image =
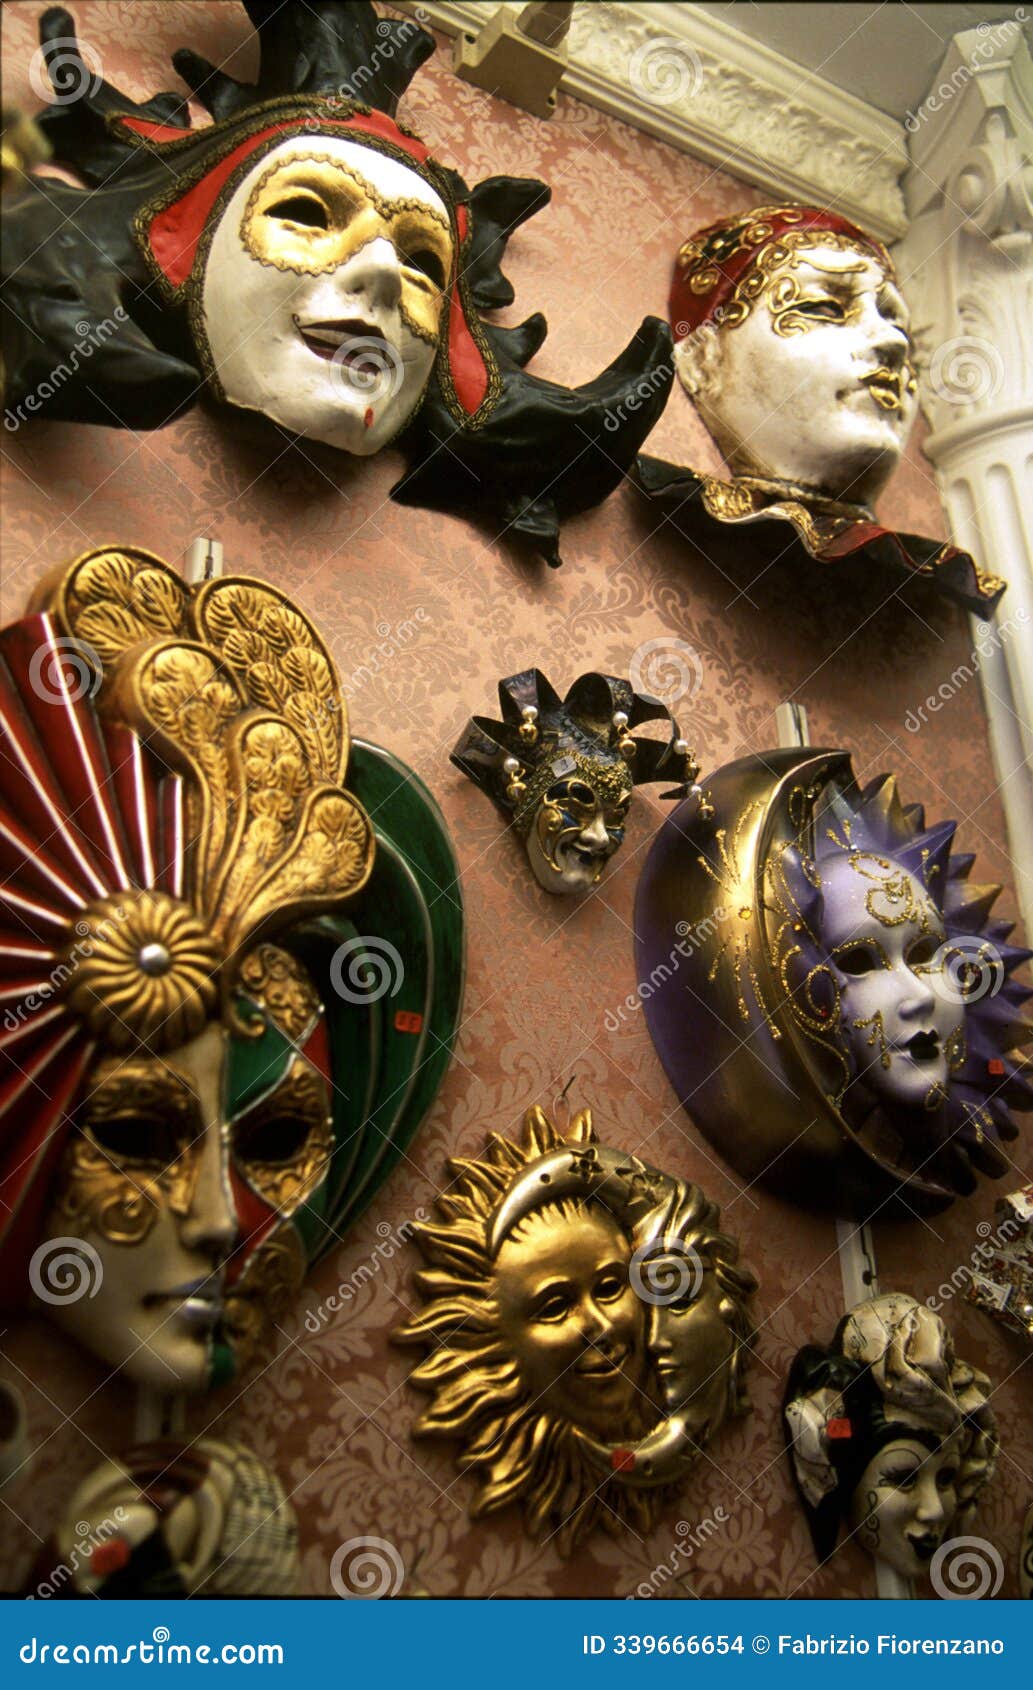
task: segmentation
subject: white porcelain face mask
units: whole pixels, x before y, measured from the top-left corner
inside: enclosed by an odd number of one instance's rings
[[[864,1548],[908,1577],[919,1578],[928,1572],[931,1560],[950,1531],[958,1506],[957,1486],[961,1464],[960,1439],[951,1438],[933,1452],[922,1442],[903,1437],[885,1445],[866,1467],[851,1502],[851,1524]]]
[[[546,792],[532,822],[525,846],[534,877],[548,892],[561,895],[580,895],[590,889],[599,879],[609,859],[617,851],[624,838],[624,827],[631,796],[630,782],[625,796],[603,802],[585,780],[575,779],[558,781]]]
[[[907,308],[897,288],[870,253],[823,242],[817,235],[813,244],[797,249],[791,261],[773,269],[764,289],[743,320],[727,328],[707,323],[677,344],[675,355],[679,376],[734,473],[784,481],[814,493],[862,505],[869,504],[898,463],[915,416],[916,400]]]
[[[261,412],[286,429],[356,455],[370,455],[386,445],[409,420],[424,392],[436,355],[454,253],[449,220],[443,199],[417,172],[367,146],[333,137],[293,137],[264,156],[242,180],[226,205],[207,254],[202,295],[202,330],[222,398],[234,405]]]
[[[824,915],[821,933],[840,983],[843,1026],[858,1075],[888,1102],[911,1107],[935,1107],[945,1099],[951,1071],[963,1058],[963,1008],[945,992],[946,968],[943,959],[945,933],[939,912],[917,879],[900,866],[859,852],[821,864]]]

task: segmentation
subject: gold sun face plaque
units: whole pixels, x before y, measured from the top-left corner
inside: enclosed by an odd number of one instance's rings
[[[564,1137],[538,1107],[526,1113],[523,1145],[492,1134],[483,1160],[453,1160],[454,1184],[438,1201],[445,1222],[415,1229],[429,1268],[417,1276],[426,1307],[395,1337],[428,1347],[411,1380],[433,1399],[417,1423],[416,1434],[452,1438],[459,1443],[458,1465],[478,1481],[474,1517],[520,1502],[532,1536],[556,1539],[565,1554],[596,1525],[649,1530],[672,1487],[688,1472],[699,1449],[729,1417],[749,1409],[740,1379],[752,1330],[747,1304],[757,1282],[738,1262],[738,1245],[718,1230],[719,1212],[699,1188],[597,1141],[588,1109],[578,1114]]]

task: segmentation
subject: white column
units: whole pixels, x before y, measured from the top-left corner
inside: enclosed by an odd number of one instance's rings
[[[1008,583],[992,624],[972,619],[973,642],[981,651],[980,669],[994,760],[1007,822],[1017,895],[1028,932],[1033,932],[1033,496],[1033,64],[1021,23],[1008,19],[956,35],[926,100],[908,117],[911,163],[903,181],[911,226],[894,251],[913,316],[923,410],[932,430],[926,441],[954,542],[972,553],[979,565]]]

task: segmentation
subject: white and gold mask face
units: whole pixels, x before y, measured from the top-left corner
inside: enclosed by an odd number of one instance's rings
[[[50,1318],[109,1365],[160,1391],[201,1391],[220,1381],[270,1337],[265,1322],[273,1307],[269,1271],[291,1260],[289,1218],[325,1181],[333,1146],[329,1078],[305,1052],[305,1043],[322,1027],[325,1016],[309,980],[290,956],[264,945],[245,961],[242,978],[265,982],[261,995],[280,992],[276,1007],[262,1015],[253,1001],[246,1009],[255,1019],[250,1037],[237,1034],[218,1022],[173,1050],[104,1057],[93,1070],[89,1092],[63,1154],[43,1232],[45,1251],[66,1247],[66,1270],[87,1287],[80,1297],[43,1296]]]
[[[679,375],[733,471],[781,481],[821,495],[867,505],[898,463],[914,419],[917,403],[907,308],[896,285],[872,253],[842,238],[817,235],[812,242],[797,246],[782,263],[766,266],[765,283],[743,318],[726,325],[708,323],[681,341],[675,351]]]
[[[928,1572],[931,1560],[949,1533],[958,1507],[958,1486],[961,1463],[961,1435],[946,1439],[942,1445],[931,1450],[924,1441],[902,1437],[884,1445],[865,1468],[851,1500],[850,1522],[863,1547],[906,1577],[919,1578]]]
[[[963,1055],[963,1011],[945,989],[947,948],[942,916],[917,878],[900,865],[865,852],[850,852],[821,864],[823,899],[822,937],[840,985],[842,1024],[858,1077],[891,1104],[933,1108],[944,1101],[952,1067],[959,1065]]]
[[[599,879],[607,862],[622,844],[632,790],[630,780],[622,787],[607,779],[597,790],[581,777],[557,781],[545,792],[527,836],[526,846],[529,862],[536,879],[547,891],[563,895],[579,895],[591,888]]]
[[[454,254],[448,213],[442,198],[415,170],[360,143],[322,135],[294,138],[273,149],[245,175],[230,198],[213,236],[204,271],[201,328],[219,393],[231,404],[263,413],[287,430],[357,455],[371,455],[389,442],[410,419],[423,394],[435,360]]]

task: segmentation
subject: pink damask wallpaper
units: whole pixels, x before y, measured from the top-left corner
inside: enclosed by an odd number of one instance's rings
[[[491,806],[446,760],[469,713],[493,709],[496,679],[535,662],[563,687],[588,668],[624,674],[635,651],[654,640],[683,658],[656,670],[705,769],[776,742],[773,709],[789,696],[807,705],[814,744],[850,746],[861,779],[892,767],[932,817],[957,816],[981,878],[1003,881],[1002,908],[1014,909],[1000,807],[976,682],[914,733],[907,718],[972,649],[963,614],[929,597],[917,612],[813,570],[751,569],[745,554],[708,560],[648,511],[629,486],[564,530],[564,568],[553,573],[463,521],[395,506],[386,497],[401,461],[392,453],[360,463],[318,448],[290,449],[241,417],[200,408],[153,435],[38,421],[4,437],[4,620],[20,614],[32,585],[48,567],[102,542],[133,542],[179,562],[194,535],[213,534],[224,542],[227,568],[276,580],[317,619],[346,678],[353,732],[388,746],[413,766],[439,799],[456,841],[470,926],[465,1012],[452,1070],[416,1143],[367,1216],[307,1285],[274,1353],[245,1380],[188,1410],[190,1433],[213,1428],[251,1444],[279,1473],[301,1517],[304,1594],[329,1595],[333,1551],[361,1534],[387,1539],[431,1596],[676,1596],[874,1595],[873,1564],[850,1542],[818,1573],[783,1451],[779,1407],[787,1364],[801,1341],[829,1338],[843,1308],[833,1225],[740,1185],[676,1105],[640,1015],[612,1016],[635,984],[631,920],[636,879],[664,808],[648,791],[636,799],[624,848],[593,894],[575,906],[541,892]],[[552,1544],[531,1544],[513,1512],[470,1526],[467,1488],[446,1447],[414,1443],[409,1433],[422,1401],[406,1384],[413,1356],[390,1345],[389,1332],[414,1308],[415,1250],[397,1232],[431,1208],[450,1154],[478,1155],[490,1130],[515,1133],[530,1103],[551,1107],[567,1085],[571,1104],[592,1106],[602,1138],[706,1187],[760,1280],[752,1415],[725,1430],[649,1539],[592,1540],[563,1563]],[[508,322],[544,309],[551,331],[534,369],[564,382],[585,381],[618,353],[645,311],[663,313],[671,254],[692,228],[762,199],[756,190],[566,97],[548,124],[455,80],[443,38],[400,113],[471,180],[495,173],[539,175],[552,185],[553,204],[513,238],[506,268],[518,291]],[[30,1469],[0,1497],[0,1588],[16,1588],[74,1481],[132,1434],[132,1395],[45,1325],[27,1321],[0,1334],[0,1369],[27,1394],[35,1453]],[[137,100],[173,82],[168,56],[183,43],[248,78],[255,69],[246,16],[235,0],[78,0],[75,22],[113,80]],[[1030,1350],[954,1295],[943,1306],[962,1352],[992,1375],[1003,1450],[977,1526],[1004,1558],[1002,1596],[1015,1595],[1020,1519],[1033,1494]],[[928,1297],[970,1257],[997,1193],[988,1187],[935,1221],[876,1227],[881,1285]],[[944,533],[931,471],[916,438],[880,514],[911,532]],[[4,6],[5,98],[35,109],[27,74],[42,5]],[[686,400],[676,392],[648,450],[701,468],[719,465]],[[1015,1148],[1014,1187],[1032,1176],[1027,1138]],[[345,1313],[307,1318],[340,1285]],[[661,1563],[680,1576],[649,1582]]]

